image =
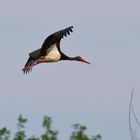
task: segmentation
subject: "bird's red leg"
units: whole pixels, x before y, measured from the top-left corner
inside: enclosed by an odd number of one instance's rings
[[[42,63],[45,63],[45,60],[41,59],[42,60],[35,61],[33,65],[24,67],[22,70],[25,74],[29,73],[29,71],[31,71],[34,66]]]

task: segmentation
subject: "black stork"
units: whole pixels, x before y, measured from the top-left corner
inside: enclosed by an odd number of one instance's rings
[[[89,64],[91,64],[82,58],[83,57],[78,56],[74,57],[70,57],[66,55],[61,51],[60,47],[60,43],[61,39],[65,36],[70,35],[70,32],[73,32],[73,26],[71,26],[69,27],[54,33],[47,37],[42,45],[42,47],[30,53],[29,52],[29,57],[27,62],[26,63],[24,68],[22,69],[23,73],[27,74],[28,73],[32,70],[33,66],[34,66],[41,63],[56,62],[60,61],[61,60],[65,60],[78,61],[83,62]]]

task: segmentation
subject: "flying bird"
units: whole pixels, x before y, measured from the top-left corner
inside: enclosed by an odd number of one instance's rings
[[[28,73],[30,72],[35,65],[42,63],[57,62],[63,60],[78,61],[83,62],[89,64],[91,64],[82,58],[83,57],[78,56],[74,57],[70,57],[66,55],[61,51],[60,46],[60,42],[62,38],[67,36],[68,34],[69,36],[72,31],[73,33],[73,26],[70,26],[70,27],[63,29],[52,34],[47,37],[40,48],[30,53],[29,52],[29,57],[23,69],[22,68],[23,73],[27,74]]]

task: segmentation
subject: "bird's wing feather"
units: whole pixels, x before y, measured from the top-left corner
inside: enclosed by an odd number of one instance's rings
[[[66,38],[66,36],[71,34],[69,33],[74,31],[71,29],[74,27],[72,26],[69,27],[54,33],[47,37],[44,42],[41,48],[41,49],[40,53],[42,57],[44,55],[48,52],[47,51],[51,46],[52,45],[56,43],[57,46],[60,51],[59,44],[60,44],[60,40],[65,36]]]
[[[30,56],[35,60],[39,58],[40,56],[41,48],[38,49],[34,51],[29,53],[29,57]]]

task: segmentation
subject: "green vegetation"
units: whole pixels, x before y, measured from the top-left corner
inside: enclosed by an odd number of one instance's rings
[[[39,137],[32,136],[28,138],[26,135],[25,128],[25,123],[27,123],[27,119],[25,118],[21,115],[20,115],[18,119],[17,127],[17,131],[14,136],[13,140],[58,140],[58,131],[52,129],[52,118],[48,116],[44,116],[42,126],[45,130],[43,134]],[[74,129],[71,135],[70,136],[69,140],[101,140],[101,136],[99,134],[95,136],[88,136],[85,131],[87,130],[86,126],[79,124],[74,124],[73,127]],[[1,129],[0,130],[0,140],[9,140],[12,138],[10,137],[11,133],[10,130],[9,130],[5,127]]]
[[[70,137],[70,140],[101,140],[101,136],[98,134],[95,136],[88,136],[85,132],[87,128],[86,127],[86,126],[79,124],[74,124],[73,127],[74,127],[74,131],[72,133]]]

